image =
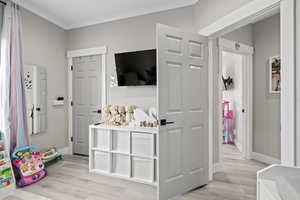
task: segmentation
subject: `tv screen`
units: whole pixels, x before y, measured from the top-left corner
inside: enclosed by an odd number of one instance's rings
[[[115,54],[115,59],[118,82],[118,86],[131,86],[152,85],[156,85],[156,52],[155,48],[150,50],[131,52],[121,53]]]

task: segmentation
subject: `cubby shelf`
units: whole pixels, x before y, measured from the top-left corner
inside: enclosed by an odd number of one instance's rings
[[[89,167],[91,173],[98,173],[109,176],[151,185],[156,185],[156,176],[157,160],[156,139],[157,129],[153,128],[141,128],[137,127],[133,128],[127,127],[116,127],[97,125],[99,126],[91,125],[89,134],[90,140],[90,148]]]

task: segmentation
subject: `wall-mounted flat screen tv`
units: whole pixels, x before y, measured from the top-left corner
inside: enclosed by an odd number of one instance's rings
[[[156,52],[155,48],[150,50],[137,51],[133,52],[119,53],[115,54],[115,59],[116,67],[118,82],[118,86],[133,86],[152,85],[156,85],[157,80],[156,75]]]

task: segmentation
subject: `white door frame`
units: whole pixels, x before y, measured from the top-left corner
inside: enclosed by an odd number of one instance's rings
[[[78,57],[86,56],[101,55],[102,59],[102,72],[101,70],[102,76],[102,92],[101,96],[102,106],[103,108],[106,104],[107,102],[107,98],[106,75],[106,62],[107,48],[106,46],[103,46],[99,47],[85,49],[82,49],[67,51],[68,67],[68,149],[69,153],[73,154],[73,141],[72,143],[71,139],[73,136],[73,108],[71,104],[71,103],[73,99],[73,73],[72,69],[73,63],[73,58]]]
[[[219,114],[221,119],[222,113],[222,106],[220,106],[223,99],[222,96],[223,90],[221,86],[223,84],[222,80],[223,62],[222,53],[224,51],[233,53],[238,54],[243,56],[242,75],[243,89],[242,103],[243,101],[243,109],[247,110],[243,115],[243,131],[244,129],[242,140],[242,154],[245,159],[251,159],[252,147],[252,135],[253,137],[252,129],[253,123],[252,119],[253,107],[253,73],[253,47],[237,42],[229,40],[222,38],[220,38],[218,42],[219,50],[219,78],[218,76],[219,84]],[[222,128],[222,120],[219,121],[219,136],[220,140],[219,147],[223,146],[222,145],[222,139],[223,135]],[[220,167],[223,167],[223,152],[222,148],[219,148]]]
[[[211,48],[209,51],[211,56],[213,53],[213,39],[237,29],[259,19],[277,12],[280,10],[281,31],[281,58],[282,66],[286,66],[281,71],[282,80],[281,103],[281,161],[283,165],[294,166],[296,163],[296,158],[295,137],[296,139],[295,124],[296,119],[295,112],[296,103],[295,82],[295,32],[295,0],[261,0],[257,1],[252,1],[200,30],[197,33],[210,37],[209,47]],[[210,178],[212,178],[214,161],[213,134],[214,136],[213,130],[214,124],[218,123],[214,118],[214,114],[210,114],[210,118],[209,137],[210,156],[209,163]],[[214,113],[213,105],[215,105],[214,96],[215,88],[213,88],[213,76],[215,75],[216,67],[212,58],[210,58],[209,76],[209,101],[214,104],[209,106],[209,113]]]

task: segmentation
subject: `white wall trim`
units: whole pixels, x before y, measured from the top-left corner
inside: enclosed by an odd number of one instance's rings
[[[213,166],[213,173],[222,172],[224,168],[223,164],[221,163],[215,163]]]
[[[255,152],[252,152],[251,155],[252,159],[259,161],[263,163],[270,164],[270,165],[275,164],[281,164],[281,161],[279,159],[269,156]]]
[[[104,107],[107,103],[107,89],[106,84],[107,80],[106,73],[106,64],[107,48],[106,46],[102,46],[100,47],[99,47],[84,49],[75,50],[67,51],[68,67],[68,131],[69,151],[72,155],[73,153],[73,144],[70,140],[70,139],[73,135],[73,110],[71,104],[71,102],[73,98],[73,71],[70,69],[73,65],[73,58],[78,57],[84,56],[101,55],[102,57],[102,107]]]
[[[231,13],[198,31],[198,33],[213,39],[255,21],[263,16],[268,16],[272,13],[276,12],[280,7],[281,27],[281,55],[282,63],[285,67],[282,71],[282,89],[281,96],[283,96],[281,103],[281,113],[283,114],[281,117],[281,156],[282,164],[290,166],[294,166],[296,157],[295,140],[295,97],[296,97],[295,90],[295,16],[295,4],[294,0],[255,0],[236,10]],[[216,66],[211,62],[209,68],[215,68]],[[209,90],[213,90],[217,89],[210,86]],[[210,108],[209,112],[214,112],[214,110]],[[213,122],[214,126],[219,122]],[[213,155],[213,151],[208,152]],[[208,135],[212,135],[215,133],[211,133]],[[210,168],[214,167],[210,164]]]
[[[210,103],[209,104],[209,110],[213,112],[208,112],[209,116],[209,123],[208,121],[209,139],[208,144],[209,148],[209,152],[213,152],[213,142],[214,138],[213,136],[214,126],[213,121],[214,123],[214,111],[213,113],[214,108],[214,104]],[[208,55],[209,53],[208,60],[209,66],[213,66],[213,42],[214,41],[210,40],[208,42]],[[209,88],[213,88],[214,86],[214,81],[213,79],[214,75],[214,71],[213,67],[209,67],[208,72],[208,79],[209,81],[208,86]],[[213,164],[214,157],[213,159],[213,154],[209,153],[209,175],[209,179],[210,181],[213,180],[213,175],[214,171],[212,166],[213,166],[214,162]],[[209,102],[213,102],[214,101],[214,97],[213,90],[211,89],[209,89]]]
[[[105,46],[100,46],[102,47],[89,48],[85,49],[81,49],[69,51],[67,53],[67,57],[70,58],[85,56],[98,55],[102,55],[107,53],[107,47]]]
[[[297,161],[296,166],[300,167],[300,69],[296,67],[296,96],[297,94],[296,101],[296,125],[296,136],[297,142],[296,141],[297,154],[296,152]],[[299,26],[300,20],[300,3],[298,0],[296,3],[296,24],[297,22],[296,29],[296,60],[296,66],[300,66],[300,24]]]
[[[267,13],[276,11],[279,7],[280,0],[254,0],[239,8],[230,13],[211,24],[205,27],[197,32],[201,35],[212,37],[217,37],[222,35],[233,30],[250,23],[256,20]]]
[[[280,5],[281,17],[281,66],[285,66],[281,68],[281,80],[282,78],[281,87],[281,158],[282,164],[289,166],[295,166],[296,162],[296,133],[295,129],[296,113],[295,111],[296,107],[296,93],[295,95],[296,88],[295,83],[296,85],[295,76],[296,72],[295,65],[295,24],[295,4],[294,0],[282,0]]]

